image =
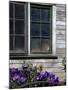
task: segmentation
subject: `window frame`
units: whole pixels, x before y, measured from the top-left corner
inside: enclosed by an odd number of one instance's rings
[[[13,4],[13,19],[12,20],[13,20],[13,34],[12,37],[14,37],[13,42],[14,42],[14,45],[13,46],[14,46],[14,49],[13,50],[9,50],[10,51],[10,54],[21,54],[24,55],[27,54],[27,51],[28,49],[27,49],[27,29],[26,28],[27,28],[27,23],[26,22],[27,21],[27,14],[26,13],[27,13],[27,3],[24,2],[14,2],[14,1],[9,1],[9,4],[11,4],[12,3]],[[15,50],[15,37],[19,36],[20,37],[21,35],[19,34],[18,35],[15,33],[15,22],[16,22],[16,19],[17,21],[21,21],[21,19],[17,19],[17,18],[15,18],[15,3],[16,5],[18,4],[18,5],[23,5],[24,6],[24,19],[22,19],[23,22],[24,22],[24,50],[20,51]],[[11,19],[9,15],[9,24]],[[11,35],[9,34],[9,38]],[[9,6],[9,8],[11,7]],[[10,15],[10,14],[9,14]],[[10,31],[9,32],[10,32]],[[14,35],[15,34],[15,35]],[[23,36],[22,36],[23,37]],[[10,49],[10,48],[9,49]]]
[[[52,46],[51,47],[52,51],[51,49],[51,52],[43,52],[45,53],[42,52],[38,53],[34,52],[36,53],[31,53],[31,51],[30,52],[29,47],[31,49],[31,43],[30,45],[31,41],[30,43],[31,37],[29,33],[28,34],[29,38],[28,42],[29,42],[28,46],[29,45],[28,52],[29,50],[29,55],[32,56],[41,56],[39,55],[43,56],[52,55],[53,53],[52,49],[53,51]],[[31,4],[33,4],[35,3],[28,3],[28,9],[29,7],[28,11],[29,9],[28,16],[29,14],[28,23],[29,21],[28,28],[29,26],[28,31],[29,32],[30,32],[31,22],[29,19],[32,18],[30,16]],[[44,4],[45,5],[42,4],[37,4],[37,3],[34,5],[38,5],[41,6],[42,5],[43,7],[48,6],[50,7],[51,6],[50,10],[51,9],[50,11],[51,17],[50,20],[51,18],[50,22],[51,21],[50,23],[52,23],[52,10],[52,5],[48,5]],[[50,34],[51,36],[50,35],[51,39],[51,45],[53,44],[52,41],[52,24],[51,24],[50,28],[51,26],[51,30]],[[43,39],[42,38],[42,40],[43,40]]]

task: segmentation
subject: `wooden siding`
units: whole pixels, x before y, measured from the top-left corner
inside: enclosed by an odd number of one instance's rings
[[[63,58],[64,57],[65,57],[66,52],[65,54],[66,50],[66,5],[56,5],[56,53],[58,56]]]
[[[65,77],[65,73],[63,69],[64,68],[62,64],[62,60],[64,56],[65,57],[66,52],[65,54],[66,50],[66,5],[56,5],[56,24],[55,22],[56,26],[56,55],[60,58],[56,59],[47,59],[35,60],[37,59],[33,60],[35,59],[31,60],[33,59],[29,60],[26,60],[26,63],[33,63],[33,65],[37,65],[38,68],[39,65],[43,65],[43,70],[47,70],[48,71],[53,72],[58,76],[60,77],[60,81],[64,81]],[[10,60],[10,67],[16,67],[21,68],[23,61],[24,60]]]

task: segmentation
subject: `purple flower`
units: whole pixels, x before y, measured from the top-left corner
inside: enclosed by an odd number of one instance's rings
[[[59,82],[59,78],[57,77],[56,79],[56,76],[52,73],[46,71],[44,72],[40,71],[42,72],[38,72],[36,76],[35,75],[34,80],[40,81],[44,81],[42,80],[49,82],[47,83],[58,84]]]
[[[56,77],[55,81],[54,79],[55,84],[58,84],[59,82],[59,77]]]
[[[10,70],[10,73],[17,73],[18,71],[18,69],[13,67],[14,68],[10,68],[9,72]]]
[[[13,81],[20,80],[20,76],[17,75],[13,77]]]
[[[25,83],[27,79],[25,77],[21,77],[20,80],[21,83]]]
[[[36,80],[40,80],[40,79],[37,75]]]
[[[50,72],[44,71],[40,71],[42,72],[37,72],[35,76],[33,76],[35,77],[31,79],[34,81],[45,81],[45,84],[47,82],[51,84],[56,85],[59,83],[59,78],[55,76],[56,75]],[[27,78],[29,77],[26,77],[26,72],[22,71],[24,70],[20,70],[17,68],[12,67],[14,68],[10,68],[10,81],[11,83],[16,82],[19,84],[22,84],[27,82],[29,80]],[[25,68],[28,66],[23,66]],[[31,72],[31,71],[30,70],[30,72]],[[28,73],[27,72],[27,74],[28,74]]]

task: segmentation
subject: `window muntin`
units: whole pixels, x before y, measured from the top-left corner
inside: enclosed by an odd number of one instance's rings
[[[25,47],[26,46],[25,43],[25,7],[24,9],[25,5],[24,3],[19,4],[21,3],[16,3],[12,2],[12,4],[11,2],[9,8],[10,6],[10,15],[9,13],[10,17],[9,15],[10,19],[10,26],[9,24],[10,30],[10,38],[11,36],[10,41],[10,51],[15,52],[17,52],[22,51],[20,52],[25,53],[26,52]]]
[[[52,45],[51,38],[51,23],[52,25],[51,20],[51,7],[46,6],[42,5],[44,6],[37,5],[39,6],[33,5],[31,5],[30,12],[31,10],[30,15],[31,19],[30,22],[30,26],[31,26],[30,30],[31,34],[30,33],[31,37],[30,35],[31,47],[31,53],[35,53],[33,54],[38,53],[42,53],[40,54],[45,53],[51,53],[52,51],[52,47],[51,43]],[[33,39],[35,41],[32,41],[32,37]],[[36,20],[35,18],[36,16]],[[38,42],[36,42],[37,40]],[[39,42],[39,44],[37,43]],[[38,38],[40,39],[37,39]]]

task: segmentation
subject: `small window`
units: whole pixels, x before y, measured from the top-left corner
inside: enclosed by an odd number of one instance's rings
[[[24,34],[24,21],[22,20],[15,20],[15,34]]]
[[[38,23],[32,23],[31,26],[31,36],[40,36],[40,24]]]
[[[50,21],[50,9],[49,8],[47,9],[48,8],[45,8],[41,9],[41,20],[42,22],[46,22]]]
[[[23,50],[24,52],[24,36],[16,36],[15,39],[15,50],[20,51],[22,51]]]
[[[19,4],[21,5],[17,4],[15,4],[15,18],[18,19],[24,19],[24,5]]]
[[[50,24],[47,23],[43,24],[45,23],[41,24],[41,34],[42,38],[43,36],[47,37],[45,36],[50,36]]]
[[[31,21],[40,21],[40,9],[38,8],[32,8],[31,11]]]
[[[31,51],[34,52],[40,52],[40,39],[38,38],[34,38],[32,39],[31,40]]]

